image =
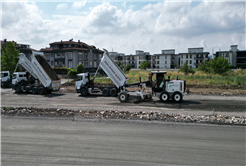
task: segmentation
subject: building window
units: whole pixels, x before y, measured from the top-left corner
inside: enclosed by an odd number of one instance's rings
[[[165,61],[165,64],[167,64],[167,61]]]
[[[165,59],[167,59],[167,55],[165,55]]]
[[[155,58],[158,59],[159,59],[159,55]]]
[[[90,61],[90,66],[92,66],[92,61]]]
[[[94,61],[94,67],[97,67],[97,61]]]
[[[68,61],[68,67],[70,68],[74,67],[72,65],[72,61]]]
[[[82,52],[78,52],[78,55],[79,59],[82,59],[82,54],[83,56]]]
[[[190,64],[192,64],[192,60],[190,60]]]
[[[181,64],[183,64],[183,60],[181,60]]]
[[[55,62],[55,66],[57,66],[57,62]]]
[[[187,60],[188,59],[188,55],[186,55]]]
[[[190,55],[190,59],[192,59],[192,55]]]
[[[53,61],[51,61],[51,65],[53,66]]]
[[[85,53],[85,59],[88,59],[88,53]]]
[[[88,66],[88,61],[85,61],[85,68],[89,67]]]
[[[188,64],[188,60],[186,60],[187,65]]]
[[[73,59],[72,54],[72,52],[68,52],[67,55],[68,53],[68,59]]]
[[[181,55],[181,59],[183,59],[183,55]]]
[[[78,64],[82,64],[82,61],[80,60],[79,59]]]
[[[94,60],[97,60],[97,54],[94,54]]]
[[[159,61],[157,61],[157,64],[159,64]]]

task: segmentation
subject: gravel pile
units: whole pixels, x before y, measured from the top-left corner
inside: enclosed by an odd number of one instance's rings
[[[77,117],[87,119],[114,119],[135,120],[158,121],[178,122],[195,123],[221,124],[238,125],[246,125],[246,116],[237,116],[211,115],[187,115],[173,114],[169,114],[158,112],[145,112],[139,111],[141,112],[118,111],[93,111],[95,110],[89,111],[78,110],[60,109],[56,109],[52,108],[48,109],[44,108],[35,108],[10,107],[6,108],[1,108],[1,116],[22,116],[29,117],[27,116],[42,117],[72,117],[76,118]]]

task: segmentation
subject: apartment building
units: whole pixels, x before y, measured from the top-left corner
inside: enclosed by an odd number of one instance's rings
[[[148,52],[145,52],[141,50],[136,50],[136,54],[135,55],[129,54],[131,55],[126,55],[122,53],[113,52],[109,52],[110,57],[113,59],[116,64],[119,62],[121,62],[123,68],[129,63],[131,66],[131,68],[140,68],[140,66],[144,61],[148,61],[146,62],[150,63],[150,68],[154,68],[155,67],[154,63],[155,57]]]
[[[2,54],[2,47],[5,47],[7,42],[13,42],[11,43],[16,44],[16,49],[19,49],[20,53],[24,53],[29,60],[31,60],[32,51],[39,51],[34,49],[33,49],[29,46],[31,45],[25,44],[21,44],[14,41],[7,41],[7,39],[3,39],[5,40],[1,41],[1,47],[2,45],[1,50],[1,56]]]
[[[98,66],[103,53],[103,51],[99,49],[92,45],[89,45],[85,43],[78,40],[78,42],[73,41],[73,39],[68,40],[70,41],[62,41],[50,43],[50,47],[42,48],[40,51],[44,53],[46,59],[51,66],[52,67],[63,67],[76,69],[77,65],[81,63],[83,64],[85,68],[85,72],[95,72]]]
[[[203,52],[203,47],[198,47],[196,48],[188,48],[188,52],[186,53],[179,53],[180,57],[180,66],[182,66],[186,61],[189,67],[190,65],[193,68],[198,68],[199,64],[203,61],[208,61],[208,58],[209,52]]]
[[[155,65],[157,69],[171,69],[179,66],[179,60],[180,62],[179,55],[177,54],[175,54],[175,49],[170,49],[166,50],[163,50],[162,49],[161,54],[154,54],[155,58]]]
[[[217,51],[216,53],[216,57],[223,57],[227,59],[231,66],[238,67],[244,67],[242,66],[246,67],[246,50],[239,50],[237,47],[237,45],[231,45],[229,51]]]

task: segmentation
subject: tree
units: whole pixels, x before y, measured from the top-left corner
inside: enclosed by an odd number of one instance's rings
[[[67,75],[71,77],[72,78],[76,78],[77,71],[75,69],[69,68],[67,69],[68,71]]]
[[[82,63],[81,63],[79,64],[78,64],[76,68],[78,74],[79,73],[84,73],[85,68],[84,67]]]
[[[125,72],[126,72],[130,71],[131,67],[131,65],[129,63],[125,66],[124,71]]]
[[[147,61],[146,61],[142,62],[142,64],[140,65],[140,69],[142,69],[146,70],[150,65]]]
[[[206,73],[211,73],[211,69],[212,70],[208,61],[203,61],[199,64],[198,69],[198,70],[202,71]]]
[[[186,61],[183,66],[181,66],[179,71],[177,72],[181,72],[180,71],[184,73],[186,75],[188,75],[190,73],[194,74],[195,72],[190,65],[189,67]]]
[[[116,64],[121,68],[122,66],[122,65],[120,61]]]
[[[2,48],[1,65],[1,70],[4,71],[10,71],[11,76],[15,70],[16,66],[18,62],[19,50],[16,49],[16,43],[11,42],[7,42],[5,47],[2,44]]]
[[[230,66],[229,61],[228,63],[228,59],[226,59],[223,57],[217,57],[219,58],[212,59],[209,63],[210,66],[212,70],[215,74],[220,74],[220,75],[225,73],[225,72],[229,71],[231,67]]]

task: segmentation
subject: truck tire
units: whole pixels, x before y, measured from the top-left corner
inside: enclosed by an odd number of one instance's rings
[[[15,88],[15,93],[18,93],[16,94],[21,93],[21,86],[19,85],[18,84]]]
[[[45,94],[44,93],[44,88],[43,87],[39,87],[38,89],[38,93],[41,95]]]
[[[110,90],[110,96],[114,96],[113,97],[117,96],[117,90],[118,89],[114,88]]]
[[[87,89],[84,88],[80,90],[81,96],[87,96],[88,92]]]
[[[38,92],[38,91],[37,87],[33,87],[32,89],[32,93],[35,94],[39,93]]]
[[[105,87],[102,91],[102,95],[105,96],[105,97],[109,95],[109,90],[106,88]]]
[[[172,96],[172,100],[177,103],[182,101],[182,97],[183,97],[181,93],[179,92],[174,92]]]
[[[170,100],[169,99],[170,97],[168,92],[164,91],[163,92],[162,91],[160,95],[160,99],[162,102],[166,102]]]
[[[120,101],[121,102],[126,102],[127,101],[129,96],[128,95],[126,92],[121,92],[118,97],[118,98]]]

